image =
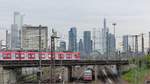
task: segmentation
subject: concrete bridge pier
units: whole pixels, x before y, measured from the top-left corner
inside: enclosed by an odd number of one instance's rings
[[[1,65],[0,68],[0,84],[16,84],[16,78],[17,76],[15,71],[11,69],[4,69]]]
[[[68,66],[67,69],[68,67],[68,82],[72,82],[72,66]]]
[[[96,64],[94,67],[94,72],[95,70],[94,76],[95,80],[98,80],[98,66]]]
[[[4,84],[4,81],[3,76],[4,76],[3,72],[3,68],[4,67],[0,66],[0,84]]]
[[[121,75],[121,65],[116,65],[116,67],[118,74],[119,78]]]

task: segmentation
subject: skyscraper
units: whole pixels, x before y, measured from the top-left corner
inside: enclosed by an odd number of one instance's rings
[[[128,39],[128,35],[124,35],[123,38],[123,52],[127,52],[129,48]]]
[[[85,54],[89,55],[90,54],[92,50],[91,41],[91,32],[89,31],[84,31],[84,50]]]
[[[14,21],[11,27],[11,49],[14,49],[12,50],[16,49],[20,49],[21,47],[21,42],[22,44],[21,40],[22,42],[21,38],[22,32],[23,18],[23,14],[22,16],[19,12],[14,12],[14,18],[13,19]]]
[[[79,41],[79,51],[81,54],[82,55],[84,51],[83,42],[81,38]]]
[[[7,29],[6,32],[6,50],[9,50],[10,49],[11,41],[11,36],[9,32],[8,31]]]
[[[72,27],[69,32],[69,41],[68,50],[74,52],[78,51],[77,50],[77,32],[76,27]]]
[[[20,30],[22,29],[23,21],[23,15],[22,15],[18,12],[14,12],[14,24],[16,24],[19,31]]]
[[[114,34],[109,33],[108,36],[108,51],[110,54],[115,52],[116,48],[116,45],[115,47],[116,42]]]
[[[65,41],[61,41],[60,44],[60,51],[66,51],[66,42]]]
[[[18,44],[18,32],[17,25],[13,24],[11,26],[11,50],[14,50],[19,49],[20,46]]]
[[[103,27],[102,30],[102,34],[101,45],[102,49],[101,53],[104,53],[102,54],[106,53],[107,49],[107,42],[109,30],[107,27],[106,23],[106,19],[104,19]]]

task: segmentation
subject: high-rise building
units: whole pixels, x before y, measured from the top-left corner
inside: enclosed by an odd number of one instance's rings
[[[115,35],[110,33],[109,34],[109,29],[106,24],[106,19],[104,19],[104,21],[102,31],[101,45],[101,52],[102,54],[106,54],[110,56],[111,55],[113,55],[116,49],[116,42]]]
[[[14,18],[13,19],[14,21],[11,27],[11,49],[16,50],[16,49],[20,49],[21,47],[21,41],[22,43],[21,39],[22,35],[21,37],[22,33],[22,29],[23,21],[23,15],[22,15],[18,12],[14,12]]]
[[[20,30],[22,29],[23,21],[23,15],[18,12],[14,12],[14,24],[16,24],[19,31]]]
[[[17,25],[13,24],[11,26],[11,50],[15,50],[20,49],[20,45],[18,45],[18,32]]]
[[[10,50],[11,46],[11,36],[9,32],[8,31],[7,29],[6,31],[6,50]]]
[[[107,46],[108,43],[107,42],[109,30],[107,27],[106,23],[106,19],[104,19],[104,21],[102,30],[102,34],[101,45],[101,49],[102,47],[101,52],[102,54],[106,53],[107,49],[108,44]]]
[[[82,55],[84,51],[84,48],[82,39],[80,39],[78,45],[80,46],[78,48],[80,49],[78,49],[81,54]]]
[[[114,34],[109,33],[108,36],[108,51],[110,54],[115,52],[116,48],[116,45],[115,47],[116,42]]]
[[[77,50],[77,31],[76,27],[72,27],[69,32],[69,41],[68,50],[74,52],[78,51]]]
[[[124,35],[123,38],[123,52],[128,52],[129,47],[128,40],[128,35]]]
[[[24,25],[22,29],[22,49],[29,50],[38,50],[39,49],[39,45],[41,45],[41,50],[46,50],[47,49],[48,41],[48,27],[46,26],[40,26],[42,25],[38,26],[34,26]],[[41,36],[41,44],[39,44],[40,42],[39,36]]]
[[[66,42],[65,41],[61,41],[60,44],[60,51],[66,51]]]
[[[89,55],[90,54],[92,50],[91,41],[91,32],[89,31],[84,31],[84,50],[85,54]]]
[[[91,40],[91,52],[93,49],[93,40]]]

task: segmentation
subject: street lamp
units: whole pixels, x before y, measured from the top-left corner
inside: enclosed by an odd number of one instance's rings
[[[117,24],[116,23],[112,23],[112,24],[114,27],[114,34],[115,46],[114,55],[116,55],[115,52],[116,54],[116,40],[115,33],[116,33],[115,29]],[[117,55],[116,57],[117,60]]]
[[[41,60],[41,52],[40,54],[41,48],[41,25],[39,25],[39,84],[41,84],[41,80],[42,76],[41,78],[42,74],[41,71],[42,73]]]
[[[114,38],[115,36],[115,31],[116,33],[115,28],[117,24],[115,23],[111,24],[114,26]]]

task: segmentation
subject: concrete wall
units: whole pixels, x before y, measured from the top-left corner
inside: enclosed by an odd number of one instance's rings
[[[3,67],[0,66],[0,84],[3,84]]]
[[[12,70],[6,70],[2,68],[4,67],[0,67],[0,84],[15,84],[16,82],[16,73]]]

